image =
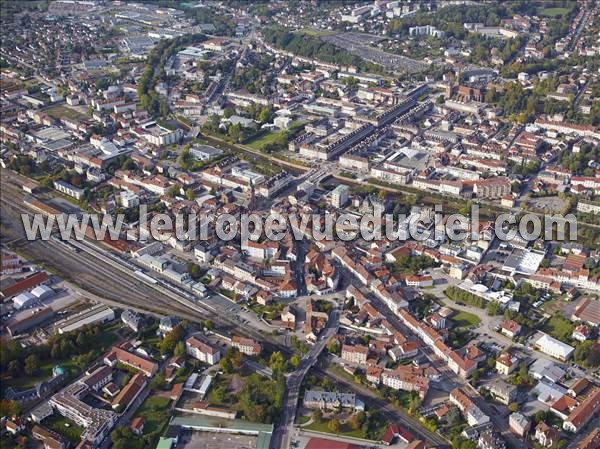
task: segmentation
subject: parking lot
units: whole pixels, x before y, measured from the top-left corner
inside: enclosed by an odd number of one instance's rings
[[[240,435],[225,433],[210,432],[190,431],[185,431],[180,437],[177,447],[183,449],[252,449],[256,448],[257,437],[252,436]]]
[[[548,197],[532,198],[528,201],[528,207],[533,210],[550,213],[557,213],[563,211],[567,206],[567,202],[561,198],[557,196]]]
[[[390,70],[398,70],[413,73],[425,70],[428,66],[421,61],[417,61],[404,56],[398,55],[391,53],[385,52],[369,45],[358,35],[354,33],[344,33],[340,34],[322,37],[322,40],[333,44],[367,60],[381,65]]]

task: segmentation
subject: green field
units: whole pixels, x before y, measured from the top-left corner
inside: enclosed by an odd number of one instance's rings
[[[456,327],[465,327],[476,326],[480,324],[481,320],[477,315],[467,312],[462,311],[458,311],[451,319],[453,323],[454,323]]]
[[[47,380],[52,376],[52,371],[55,366],[59,365],[69,373],[69,378],[79,371],[75,363],[71,358],[67,360],[54,360],[41,365],[40,366],[37,374],[33,376],[21,376],[17,378],[12,378],[4,372],[1,381],[3,388],[11,386],[19,390],[33,387],[39,382]]]
[[[301,416],[297,419],[297,423],[300,425],[307,423],[311,418],[308,416]]]
[[[260,134],[254,138],[248,141],[245,145],[253,149],[257,150],[262,151],[266,145],[270,143],[274,143],[278,136],[280,132],[267,132],[263,134]]]
[[[354,438],[363,439],[368,439],[364,429],[362,428],[355,430],[350,429],[348,423],[342,423],[341,426],[340,431],[337,435]],[[334,434],[328,426],[329,419],[324,419],[320,422],[312,422],[310,425],[303,427],[303,429],[318,432]],[[381,437],[388,425],[388,421],[386,420],[377,423],[377,427],[374,433]]]
[[[562,316],[557,314],[551,317],[544,325],[543,330],[550,335],[558,339],[563,341],[571,337],[574,326],[571,322]]]
[[[44,420],[44,426],[58,433],[64,437],[74,445],[77,445],[80,441],[83,428],[72,421],[72,420],[65,418],[57,413],[56,413]]]
[[[88,117],[86,115],[74,109],[64,105],[59,105],[47,109],[43,112],[58,120],[64,117],[74,120],[81,120]]]
[[[562,16],[566,16],[567,13],[568,15],[569,10],[568,8],[554,7],[552,8],[544,8],[539,10],[538,13],[541,16],[551,17]]]
[[[143,417],[145,421],[144,424],[144,429],[143,433],[146,435],[162,429],[167,424],[170,414],[168,410],[170,402],[169,398],[154,396],[149,396],[142,404],[136,412],[135,417]]]
[[[305,430],[310,430],[318,432],[328,433],[333,434],[333,432],[329,429],[328,424],[328,420],[324,420],[321,422],[314,422],[309,425],[304,427]],[[350,430],[346,424],[342,424],[340,432],[337,435],[345,436],[364,439],[364,434],[361,429],[355,430]]]
[[[303,34],[315,37],[327,36],[330,35],[335,34],[334,32],[330,31],[311,28],[306,28],[294,31],[294,33],[299,34]]]
[[[82,367],[78,366],[74,357],[42,360],[35,375],[31,376],[23,375],[13,379],[7,372],[3,372],[0,381],[2,389],[11,386],[19,390],[33,387],[38,383],[49,379],[52,375],[53,368],[58,365],[62,367],[67,373],[67,380],[72,378],[82,371]],[[115,322],[111,327],[103,329],[99,334],[94,336],[93,346],[89,346],[89,350],[96,349],[104,351],[117,342],[119,338],[114,332],[114,326],[121,326],[121,322]]]

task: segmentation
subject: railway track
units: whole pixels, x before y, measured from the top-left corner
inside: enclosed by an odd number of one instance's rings
[[[265,335],[248,327],[239,327],[239,323],[198,302],[194,303],[172,291],[157,285],[149,285],[134,275],[133,271],[125,266],[119,267],[115,261],[107,262],[107,257],[102,254],[99,249],[94,249],[92,243],[85,243],[86,250],[78,253],[71,251],[64,245],[51,240],[45,241],[29,241],[24,238],[24,231],[14,229],[20,226],[14,223],[22,218],[15,212],[28,215],[32,213],[24,206],[16,203],[14,197],[10,199],[4,195],[0,198],[3,208],[3,214],[10,215],[8,211],[14,211],[9,221],[12,225],[12,231],[20,233],[16,237],[21,251],[39,262],[52,266],[63,277],[70,280],[99,297],[127,306],[162,314],[171,314],[195,321],[210,319],[220,331],[244,336],[261,341],[265,340]],[[78,279],[76,274],[83,271],[87,274],[86,279]]]

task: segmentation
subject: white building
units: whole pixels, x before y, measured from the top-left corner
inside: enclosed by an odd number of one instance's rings
[[[29,292],[25,292],[20,294],[13,299],[13,304],[14,308],[18,309],[22,309],[30,307],[37,299],[34,295]]]
[[[196,359],[208,364],[213,365],[217,363],[220,359],[220,353],[219,349],[191,335],[186,341],[186,350],[187,354],[188,354]]]
[[[534,342],[533,347],[538,350],[555,358],[561,361],[566,361],[570,359],[574,349],[573,347],[558,340],[554,338],[547,334],[540,332],[541,336]]]
[[[64,320],[58,322],[55,326],[56,331],[60,334],[76,330],[88,324],[101,323],[105,323],[114,320],[115,317],[114,310],[102,304],[98,304],[88,309],[78,313]]]
[[[338,185],[331,193],[331,200],[332,206],[338,208],[342,208],[347,202],[349,198],[349,187],[345,185]]]
[[[220,156],[223,152],[219,149],[211,146],[205,145],[195,145],[189,149],[189,154],[195,158],[201,161],[207,161],[212,158]]]
[[[58,180],[60,181],[54,181],[54,188],[59,191],[78,200],[82,198],[84,194],[84,190],[76,187],[68,183]]]

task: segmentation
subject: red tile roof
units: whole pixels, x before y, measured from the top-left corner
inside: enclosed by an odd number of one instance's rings
[[[359,449],[359,447],[354,444],[320,438],[311,438],[308,443],[305,447],[305,449]]]
[[[45,282],[49,279],[48,275],[45,272],[41,271],[35,273],[28,277],[20,280],[9,286],[2,289],[0,294],[4,300],[5,299],[10,298],[24,291],[29,290]]]

